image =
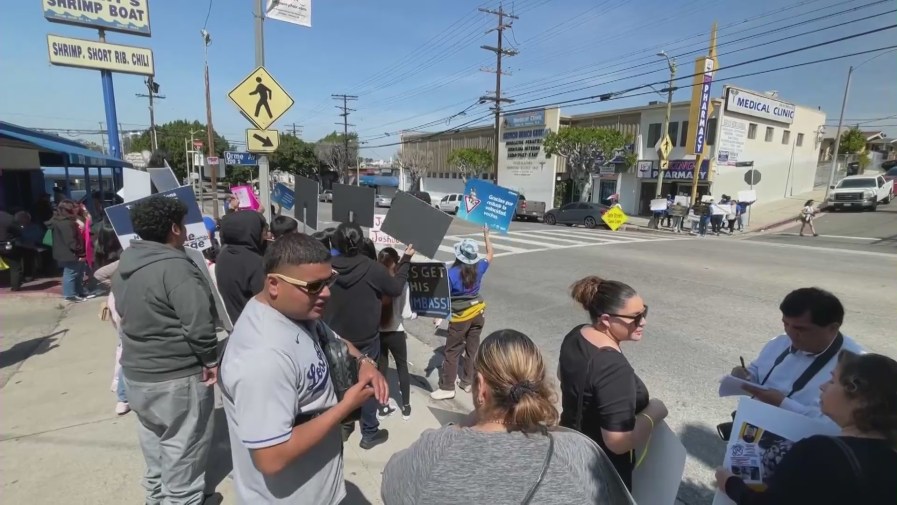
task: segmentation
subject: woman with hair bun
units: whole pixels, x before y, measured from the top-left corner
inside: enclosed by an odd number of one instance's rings
[[[809,504],[822,505],[861,504],[866,505],[892,505],[897,503],[897,486],[894,479],[897,471],[897,361],[878,354],[856,354],[842,350],[830,381],[821,386],[821,410],[842,428],[838,437],[816,435],[797,441],[782,458],[764,492],[751,489],[740,478],[723,468],[716,470],[717,484],[737,505]]]
[[[562,400],[561,425],[581,432],[596,442],[607,454],[628,489],[632,490],[632,471],[638,462],[634,450],[648,441],[655,425],[667,416],[667,409],[659,399],[651,399],[645,385],[635,372],[621,350],[621,342],[641,340],[647,319],[648,307],[633,288],[622,282],[602,279],[596,276],[588,276],[574,283],[571,288],[572,297],[589,313],[591,323],[578,325],[565,336],[560,350],[558,374],[561,382]]]
[[[556,428],[558,417],[553,390],[546,377],[546,368],[538,348],[526,335],[514,330],[499,330],[487,336],[480,345],[474,361],[473,397],[475,408],[467,423],[428,430],[410,447],[393,455],[384,469],[380,495],[387,505],[487,503],[491,505],[532,504],[560,505],[592,503],[630,504],[632,500],[607,458],[597,446],[575,431]]]

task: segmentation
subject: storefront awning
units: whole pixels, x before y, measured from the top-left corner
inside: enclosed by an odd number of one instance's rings
[[[0,121],[0,139],[12,140],[31,146],[40,152],[40,165],[45,166],[95,167],[133,167],[126,161],[113,158],[105,154],[91,150],[79,143],[26,128],[9,123]]]

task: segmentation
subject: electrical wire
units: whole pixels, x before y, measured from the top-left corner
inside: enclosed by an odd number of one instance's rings
[[[207,12],[203,26],[203,30],[204,30],[208,27],[207,26],[210,16],[212,8],[213,0],[209,0],[208,8]]]

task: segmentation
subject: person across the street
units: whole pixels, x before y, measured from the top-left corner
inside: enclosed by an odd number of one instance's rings
[[[248,302],[235,326],[222,361],[220,386],[229,429],[234,481],[239,503],[258,504],[336,505],[346,496],[344,480],[340,425],[347,416],[370,400],[383,403],[389,400],[388,386],[373,360],[363,355],[349,342],[344,340],[350,354],[358,361],[358,382],[346,391],[341,401],[337,400],[328,360],[319,344],[330,330],[321,320],[333,284],[338,275],[331,267],[331,255],[320,242],[304,234],[290,233],[274,241],[264,255],[265,282],[262,290]]]
[[[212,294],[199,267],[192,262],[184,251],[187,229],[185,223],[187,208],[180,200],[159,196],[153,196],[133,206],[129,212],[134,231],[143,240],[134,240],[122,254],[112,284],[116,310],[121,317],[122,371],[129,407],[137,415],[139,441],[147,466],[144,481],[147,505],[200,504],[204,500],[205,471],[213,433],[214,386],[218,375],[218,341],[215,328],[216,313]]]

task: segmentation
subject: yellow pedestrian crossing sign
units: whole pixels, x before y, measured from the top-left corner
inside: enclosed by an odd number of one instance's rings
[[[667,133],[663,138],[660,143],[659,150],[661,155],[661,159],[668,159],[671,152],[673,148],[673,145],[670,137]]]
[[[602,219],[612,231],[618,230],[628,220],[628,216],[624,213],[620,207],[614,206],[602,215]]]
[[[267,71],[264,67],[258,67],[230,92],[228,96],[241,111],[258,129],[265,130],[293,106],[294,101],[290,96]]]

